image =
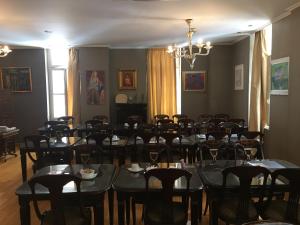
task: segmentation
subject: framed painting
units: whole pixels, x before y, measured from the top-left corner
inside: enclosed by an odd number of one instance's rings
[[[282,58],[274,60],[271,61],[271,80],[270,89],[271,89],[270,93],[273,95],[288,95],[288,91],[289,73],[289,57],[284,57],[286,58]]]
[[[135,90],[137,87],[137,71],[133,69],[129,70],[119,70],[118,75],[119,85],[119,89],[122,90]]]
[[[235,68],[235,86],[234,90],[243,90],[244,88],[244,75],[243,64],[239,64],[241,65],[236,65]]]
[[[206,71],[184,71],[183,73],[182,71],[183,77],[183,83],[184,91],[200,91],[204,92],[206,89]]]
[[[1,85],[3,89],[8,89],[12,91],[13,92],[32,92],[31,67],[8,67],[6,68],[2,68],[1,71]]]
[[[87,104],[92,105],[97,105],[104,104],[105,102],[105,78],[104,71],[86,71],[86,76]]]

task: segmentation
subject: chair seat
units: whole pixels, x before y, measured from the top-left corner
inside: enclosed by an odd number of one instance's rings
[[[84,208],[83,210],[84,218],[81,214],[80,209],[79,207],[65,207],[64,212],[66,225],[90,225],[91,223],[91,210],[88,208]],[[41,225],[55,225],[53,222],[53,212],[51,211],[47,211],[44,215]]]
[[[217,205],[218,214],[219,218],[227,222],[232,221],[233,223],[236,221],[238,221],[238,216],[239,210],[237,210],[239,202],[239,199],[235,199],[234,198],[230,199],[227,199],[223,200],[220,204]],[[253,202],[252,201],[249,203],[248,216],[247,222],[248,221],[253,221],[257,219],[258,218],[258,214],[255,206]],[[245,222],[247,221],[242,221]]]
[[[268,206],[264,211],[262,215],[262,218],[277,221],[282,221],[282,222],[286,221],[285,218],[285,214],[287,207],[287,201],[281,200],[272,200],[270,204]],[[300,222],[300,207],[298,207],[298,216],[297,220],[299,224]]]
[[[146,224],[147,220],[149,224],[160,224],[164,224],[164,223],[163,219],[165,215],[162,213],[166,211],[165,208],[171,206],[168,206],[162,202],[156,201],[152,203],[151,203],[150,207],[147,207],[145,215],[145,224],[148,225],[148,224]],[[173,223],[171,224],[186,224],[187,220],[187,215],[185,211],[185,209],[181,203],[175,203],[172,205],[173,215]]]

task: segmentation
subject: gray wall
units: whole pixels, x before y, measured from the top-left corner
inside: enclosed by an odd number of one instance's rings
[[[205,92],[191,91],[184,91],[183,85],[183,76],[182,78],[182,93],[181,106],[182,114],[185,114],[189,117],[196,120],[199,115],[205,113],[209,113],[208,104],[208,93],[207,88]],[[208,66],[208,57],[206,56],[198,56],[198,58],[196,59],[193,71],[206,71],[207,77],[206,84],[207,86],[210,78],[210,72]],[[182,64],[181,68],[182,72],[191,70],[190,67],[188,63],[182,59]]]
[[[182,113],[187,114],[190,118],[197,119],[198,116],[203,113],[209,113],[213,114],[220,113],[227,113],[231,114],[231,105],[230,96],[232,85],[232,46],[215,46],[211,51],[210,56],[201,56],[196,59],[194,71],[201,70],[205,70],[207,74],[206,92],[196,92],[182,91]],[[190,69],[188,64],[184,61],[182,61],[182,71],[189,71]]]
[[[79,48],[79,68],[81,80],[81,121],[83,122],[87,120],[92,119],[93,116],[98,115],[105,115],[109,116],[110,112],[110,106],[109,102],[110,96],[110,87],[109,82],[110,78],[109,67],[109,48],[95,47],[91,48],[87,47],[88,48]],[[87,105],[86,80],[86,70],[100,70],[104,71],[105,77],[105,103],[101,105]]]
[[[110,65],[110,86],[111,90],[110,94],[111,121],[116,123],[116,116],[115,97],[117,94],[122,93],[132,97],[135,101],[137,103],[147,102],[147,84],[146,80],[147,66],[147,49],[110,49],[110,60],[109,58]],[[121,69],[137,69],[137,90],[119,90],[118,77],[118,71]]]
[[[267,155],[271,158],[278,158],[288,160],[297,164],[300,165],[299,136],[300,116],[300,104],[299,100],[300,96],[300,78],[299,74],[300,70],[300,66],[299,62],[300,58],[300,45],[299,41],[300,37],[300,32],[299,28],[300,20],[300,9],[298,8],[291,13],[293,14],[278,22],[273,24],[272,45],[272,59],[276,59],[288,56],[290,57],[289,88],[289,92],[287,96],[272,95],[270,105],[270,129],[266,135],[266,141],[265,150]]]
[[[250,39],[249,37],[247,38],[242,40],[234,45],[233,46],[233,64],[232,71],[231,90],[232,112],[231,116],[234,118],[242,118],[246,120],[247,122],[248,118],[248,106],[249,78],[249,61],[250,43]],[[244,76],[244,90],[234,90],[235,72],[235,66],[242,64],[243,64]]]
[[[25,135],[29,135],[37,132],[37,128],[43,125],[43,124],[47,119],[47,112],[46,89],[45,66],[44,49],[14,49],[9,55],[3,58],[0,58],[0,67],[31,67],[32,87],[32,92],[28,93],[13,93],[13,104],[15,111],[16,122],[15,124],[21,131],[21,137]],[[1,108],[0,111],[1,114]]]
[[[213,50],[209,56],[209,66],[208,89],[208,93],[209,97],[208,100],[209,104],[208,105],[210,114],[222,113],[226,113],[231,115],[231,100],[230,95],[232,88],[232,46],[216,46]]]

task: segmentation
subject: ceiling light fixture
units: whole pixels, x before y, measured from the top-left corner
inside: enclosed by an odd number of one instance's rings
[[[4,57],[8,55],[12,50],[10,50],[8,46],[0,46],[0,57]]]
[[[187,23],[189,28],[187,34],[188,42],[188,46],[186,47],[177,47],[176,45],[172,45],[168,46],[167,52],[176,58],[184,58],[189,64],[191,69],[195,68],[194,67],[194,63],[196,59],[196,56],[200,55],[201,56],[205,56],[209,54],[211,48],[213,47],[209,41],[203,44],[203,40],[199,40],[196,44],[197,45],[193,46],[192,41],[193,34],[196,32],[196,28],[191,27],[191,25],[192,19],[186,19],[186,23]],[[197,50],[193,52],[193,49]]]

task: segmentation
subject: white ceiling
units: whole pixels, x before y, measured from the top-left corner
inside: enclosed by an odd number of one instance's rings
[[[171,43],[182,43],[186,41],[185,34],[187,30],[187,26],[184,20],[188,18],[193,18],[193,26],[197,28],[195,39],[201,38],[205,40],[211,40],[213,44],[234,42],[242,36],[236,32],[252,32],[263,27],[282,14],[288,12],[288,8],[299,4],[299,0],[177,0],[155,1],[147,0],[141,1],[119,0],[2,0],[0,10],[0,43],[12,45],[47,47],[58,43],[70,46],[106,46],[118,48],[136,48],[165,46]],[[45,30],[53,32],[46,34]]]

